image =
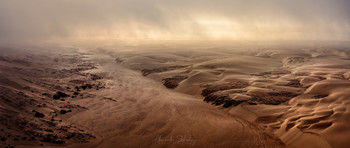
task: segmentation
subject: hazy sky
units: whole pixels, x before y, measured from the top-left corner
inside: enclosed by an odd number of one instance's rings
[[[350,40],[350,0],[344,0],[0,0],[0,40],[5,41],[40,40],[83,40],[87,39],[106,40],[122,40],[127,39],[134,40],[178,40],[197,39],[202,40],[206,39],[259,40],[293,39],[312,40]]]

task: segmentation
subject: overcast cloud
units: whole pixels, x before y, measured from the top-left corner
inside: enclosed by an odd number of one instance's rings
[[[336,40],[350,40],[350,1],[346,0],[0,0],[0,37],[2,41],[47,40],[98,39],[107,40],[137,39],[141,40],[146,39],[231,39],[237,40],[256,39],[294,39],[317,40],[321,39]]]

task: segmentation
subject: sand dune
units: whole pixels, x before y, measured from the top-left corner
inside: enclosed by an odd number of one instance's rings
[[[146,77],[158,80],[180,76],[186,78],[177,83],[178,86],[173,90],[180,92],[196,96],[203,95],[204,101],[223,107],[218,107],[228,113],[251,122],[265,129],[274,133],[278,137],[289,147],[299,147],[304,145],[312,147],[342,147],[349,144],[347,140],[349,132],[346,126],[347,120],[347,90],[349,77],[348,70],[348,57],[349,53],[345,50],[323,47],[325,48],[304,48],[289,50],[280,49],[262,50],[256,50],[255,55],[250,51],[246,53],[242,52],[240,54],[224,52],[212,53],[210,50],[206,56],[206,50],[194,51],[182,56],[180,61],[174,62],[159,62],[168,64],[160,66],[164,71],[156,71],[157,67],[156,60],[148,61],[141,63],[147,67],[154,66],[155,72]],[[182,61],[186,61],[183,65],[191,63],[191,66],[165,70],[167,66],[181,65]],[[165,52],[161,54],[158,52],[153,55],[164,60],[169,52]],[[131,61],[125,61],[122,65],[137,70]],[[335,134],[339,129],[343,129],[340,135]],[[140,58],[143,56],[135,55],[134,59]]]
[[[178,45],[144,47],[148,50],[123,50],[71,48],[65,47],[38,47],[25,49],[1,48],[0,65],[0,112],[1,146],[36,147],[42,145],[49,147],[215,147],[345,147],[349,145],[350,131],[348,88],[350,88],[349,57],[347,46],[318,46],[281,44],[275,45],[248,45],[240,44],[233,46],[216,46],[200,49],[195,46],[184,46],[180,50]],[[176,49],[178,50],[163,50],[163,48]]]

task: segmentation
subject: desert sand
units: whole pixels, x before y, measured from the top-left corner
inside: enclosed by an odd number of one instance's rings
[[[350,144],[350,126],[349,101],[350,75],[349,68],[350,44],[346,42],[285,42],[281,43],[238,43],[168,44],[154,45],[89,47],[79,46],[59,46],[1,47],[0,66],[0,139],[1,147],[36,147],[40,146],[51,147],[345,147]]]

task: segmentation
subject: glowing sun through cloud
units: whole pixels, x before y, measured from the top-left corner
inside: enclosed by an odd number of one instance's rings
[[[238,37],[239,29],[240,29],[237,23],[235,23],[228,19],[220,18],[199,18],[201,19],[197,19],[196,21],[202,30],[204,30],[205,35],[211,38],[216,39],[221,39],[236,38]]]

